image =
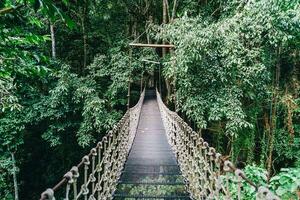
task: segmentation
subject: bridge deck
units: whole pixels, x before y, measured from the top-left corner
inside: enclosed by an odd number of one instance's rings
[[[187,200],[189,197],[185,189],[185,184],[175,157],[167,140],[162,120],[160,114],[154,91],[146,91],[146,94],[142,109],[136,137],[126,163],[125,167],[114,196],[114,200],[131,200],[136,199],[143,200],[158,199],[162,200],[166,199],[181,200]]]

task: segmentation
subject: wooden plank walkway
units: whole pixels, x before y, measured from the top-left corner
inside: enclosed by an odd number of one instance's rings
[[[136,199],[141,200],[156,199],[163,200],[167,199],[178,200],[185,200],[190,199],[185,189],[185,184],[175,157],[168,142],[155,95],[155,91],[149,89],[146,94],[142,109],[136,137],[126,163],[125,167],[114,196],[114,200],[131,200]]]

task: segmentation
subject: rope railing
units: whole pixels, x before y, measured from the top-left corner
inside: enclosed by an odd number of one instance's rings
[[[61,181],[52,188],[49,188],[41,194],[40,200],[55,200],[55,195],[58,190],[64,190],[59,192],[64,195],[63,199],[68,200],[70,199],[75,200],[79,199],[90,200],[110,200],[113,198],[113,194],[116,189],[117,183],[120,177],[126,160],[134,139],[139,121],[141,108],[144,100],[145,90],[144,90],[141,95],[138,103],[127,111],[119,122],[103,137],[101,141],[97,143],[96,147],[91,149],[90,153],[84,156],[81,161],[77,166],[73,166],[63,177]]]
[[[254,183],[247,177],[243,171],[235,167],[231,161],[223,159],[221,154],[216,152],[214,148],[209,146],[207,142],[198,134],[175,112],[170,111],[164,104],[158,91],[156,91],[157,95],[157,100],[161,114],[162,119],[166,130],[168,140],[175,154],[182,173],[187,183],[187,190],[189,191],[191,198],[195,200],[212,199],[220,200],[223,199],[227,200],[236,199],[240,200],[245,198],[245,194],[243,186],[244,183],[248,184],[256,190],[255,198],[258,200],[280,200],[280,198],[272,193],[266,186],[259,186]]]

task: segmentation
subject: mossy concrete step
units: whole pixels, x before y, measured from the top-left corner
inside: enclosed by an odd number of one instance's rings
[[[184,179],[180,174],[176,174],[152,173],[153,174],[146,173],[123,173],[121,177],[121,179],[120,183],[129,182],[148,183],[184,183]]]
[[[190,197],[188,196],[149,196],[133,195],[115,195],[114,198],[114,200],[190,200]]]
[[[156,197],[165,196],[186,196],[188,195],[186,191],[184,183],[144,183],[140,182],[142,183],[119,183],[119,184],[115,193],[115,194],[120,196],[121,195],[146,196],[158,196]]]
[[[140,173],[166,173],[181,174],[180,169],[178,165],[150,165],[152,164],[146,165],[140,165],[142,164],[136,165],[126,164],[124,170],[125,173],[131,173],[129,172]]]

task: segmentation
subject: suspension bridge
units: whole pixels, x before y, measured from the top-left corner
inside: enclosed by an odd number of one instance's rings
[[[245,199],[245,191],[243,185],[248,184],[255,192],[255,199],[277,200],[281,199],[275,195],[266,187],[254,184],[243,171],[235,167],[233,163],[226,159],[206,142],[178,115],[167,108],[164,104],[158,91],[152,90],[144,90],[141,94],[139,101],[134,107],[128,109],[122,118],[107,135],[92,148],[89,154],[84,156],[78,165],[73,166],[53,188],[49,188],[42,193],[40,200],[69,199],[75,200],[79,199],[90,200],[150,200],[154,199],[161,200],[196,200],[213,199],[218,200]]]

